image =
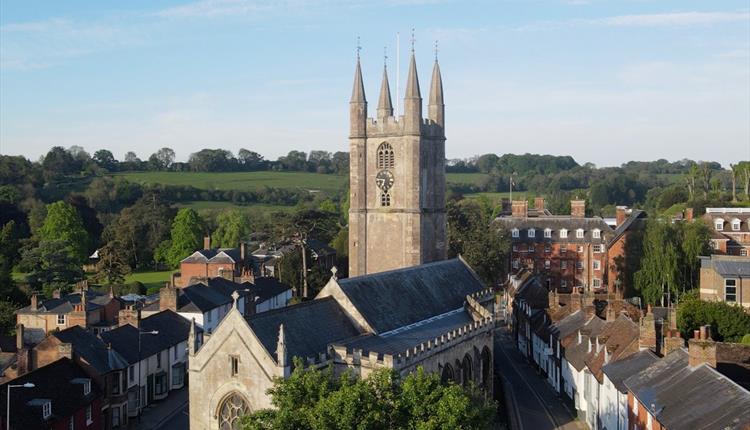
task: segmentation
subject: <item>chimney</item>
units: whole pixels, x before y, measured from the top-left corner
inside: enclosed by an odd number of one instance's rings
[[[60,299],[61,295],[61,290],[59,289],[55,289],[52,294],[52,297],[56,299]]]
[[[203,246],[205,250],[211,249],[211,239],[210,235],[206,235],[205,237],[204,235],[204,246]]]
[[[692,221],[694,216],[694,212],[693,208],[687,208],[685,212],[685,220],[688,221]]]
[[[700,340],[708,340],[709,337],[708,332],[708,327],[710,326],[702,325],[699,329]]]
[[[118,326],[129,324],[137,328],[139,327],[140,317],[140,309],[136,309],[135,305],[130,305],[125,309],[123,309],[118,312]]]
[[[571,216],[577,218],[585,218],[585,200],[571,200]]]
[[[114,289],[114,286],[112,285],[110,285],[108,292],[108,296],[111,300],[112,299],[115,297]]]
[[[544,197],[535,197],[534,202],[534,206],[535,210],[539,212],[543,212],[545,207],[545,201]]]
[[[33,293],[31,297],[30,309],[33,311],[37,311],[38,309],[38,294],[34,293]]]
[[[16,347],[17,351],[21,351],[24,347],[24,334],[25,328],[23,324],[17,324],[16,327]]]
[[[72,360],[73,358],[73,345],[69,343],[60,343],[58,346],[58,357],[61,358],[67,358]]]
[[[691,367],[695,367],[705,363],[714,368],[716,368],[717,362],[717,349],[716,342],[710,339],[710,326],[701,326],[698,332],[698,338],[692,339],[689,342],[688,352],[689,358],[689,364]],[[702,335],[706,334],[708,338],[704,339]]]
[[[657,342],[656,323],[649,304],[647,315],[641,319],[639,330],[639,349],[641,350],[650,349],[655,352],[657,352]]]
[[[684,341],[681,336],[679,330],[674,329],[670,329],[664,342],[664,355],[667,356],[671,352],[678,349],[682,348],[684,345]]]
[[[242,263],[243,267],[246,262],[247,254],[247,245],[244,241],[239,244],[240,255],[241,265]]]
[[[616,209],[616,227],[620,227],[625,221],[627,217],[627,206],[617,206]]]
[[[606,321],[611,322],[616,320],[616,314],[612,302],[609,302],[606,307]]]
[[[506,198],[502,198],[501,201],[501,210],[503,214],[506,214],[511,213],[511,203],[510,199]]]
[[[176,288],[168,283],[165,287],[160,290],[159,297],[159,303],[160,311],[164,310],[169,309],[175,312],[177,311],[177,298],[178,294]]]
[[[515,201],[512,201],[511,208],[511,212],[513,217],[517,217],[526,218],[528,214],[528,201],[524,200],[519,200]]]

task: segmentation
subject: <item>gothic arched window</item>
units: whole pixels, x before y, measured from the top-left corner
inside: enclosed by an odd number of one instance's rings
[[[392,147],[389,143],[385,142],[378,147],[377,152],[377,169],[392,169],[395,164],[395,157],[394,152]]]
[[[226,396],[219,407],[218,422],[220,430],[238,430],[242,427],[240,421],[242,416],[250,412],[249,407],[244,398],[237,393],[231,393],[230,395]]]
[[[391,197],[389,193],[387,192],[382,192],[380,198],[380,202],[382,207],[387,207],[391,205]]]
[[[441,381],[443,384],[447,384],[450,382],[454,382],[455,380],[455,376],[453,368],[450,364],[446,364],[443,368],[441,375]]]
[[[473,374],[472,361],[468,353],[464,357],[461,367],[462,373],[462,384],[467,387],[473,380]]]

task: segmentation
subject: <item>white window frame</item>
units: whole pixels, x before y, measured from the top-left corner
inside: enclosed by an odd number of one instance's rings
[[[731,225],[732,230],[735,231],[740,231],[741,227],[741,220],[737,219],[733,219]]]
[[[593,245],[593,252],[596,253],[603,253],[604,251],[604,245],[602,244],[597,244]]]
[[[742,256],[748,256],[748,250],[745,248],[741,248],[739,252],[739,255]]]
[[[584,230],[582,229],[577,229],[576,232],[576,237],[579,238],[583,238],[584,236]]]
[[[85,413],[86,413],[86,421],[87,425],[89,425],[93,423],[92,408],[91,404],[87,405]]]
[[[567,281],[565,279],[561,279],[561,288],[566,288],[567,286]]]
[[[547,227],[544,231],[544,237],[547,238],[551,238],[552,236],[552,230],[548,228]]]
[[[561,238],[567,238],[568,236],[568,230],[566,229],[561,229],[559,232],[560,239]]]
[[[723,229],[724,219],[720,218],[716,218],[714,221],[714,226],[715,230],[719,231],[723,231]]]
[[[724,280],[724,302],[735,303],[737,300],[737,279],[731,278]],[[728,292],[727,288],[733,288],[734,292],[732,293]],[[728,298],[730,295],[734,297],[731,300]],[[734,285],[728,285],[731,281]]]
[[[548,254],[551,253],[551,246],[549,244],[545,244],[544,251],[544,252]]]
[[[598,239],[602,238],[601,237],[601,230],[598,229],[594,229],[592,232],[593,238]]]
[[[90,380],[88,380],[83,383],[83,393],[84,395],[88,395],[91,391],[91,384]],[[119,382],[119,377],[118,380]]]
[[[576,269],[579,270],[583,270],[583,261],[578,260],[577,262],[576,260]]]
[[[560,264],[561,270],[563,270],[567,269],[567,260],[561,260]]]
[[[520,267],[520,263],[518,259],[514,259],[512,262],[512,266],[514,269],[518,269]]]
[[[578,253],[582,253],[584,251],[584,247],[581,245],[577,245],[577,251]]]
[[[527,234],[529,238],[535,238],[535,229],[533,228],[531,228],[527,230]]]
[[[547,260],[545,260],[544,266],[546,270],[549,270],[551,267],[551,262],[548,258]]]
[[[52,414],[52,407],[51,401],[46,401],[42,406],[42,414],[44,419],[45,419],[49,418]]]
[[[530,253],[535,253],[535,248],[533,244],[528,244],[527,248],[527,252]]]
[[[519,236],[519,230],[516,228],[515,228],[511,230],[512,236],[514,238],[518,238]]]
[[[592,266],[593,270],[601,270],[601,262],[598,260],[592,260]]]
[[[56,322],[58,326],[62,326],[66,325],[67,316],[64,314],[57,314],[56,318]],[[62,316],[62,320],[61,318]]]
[[[601,286],[601,279],[597,278],[593,278],[592,281],[592,287],[595,288],[600,288]]]
[[[513,244],[512,247],[512,251],[517,252],[518,250],[518,248],[516,244]]]
[[[560,248],[560,253],[563,254],[567,253],[568,249],[567,248],[567,244],[562,244]]]

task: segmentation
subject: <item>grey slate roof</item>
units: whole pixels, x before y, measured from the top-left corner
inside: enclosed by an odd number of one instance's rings
[[[738,277],[746,278],[750,277],[750,258],[746,257],[720,257],[715,255],[708,257],[700,257],[701,261],[701,268],[713,268],[717,273],[723,277]]]
[[[74,354],[80,356],[100,374],[103,375],[109,372],[126,368],[128,365],[127,361],[115,350],[107,347],[105,343],[95,335],[79,326],[74,326],[58,332],[54,332],[50,334],[64,343],[68,343],[72,345]]]
[[[197,312],[204,313],[221,306],[233,303],[232,292],[237,291],[242,298],[249,293],[244,290],[253,289],[252,283],[247,282],[240,284],[220,277],[216,277],[193,284],[178,291],[177,308],[178,312]],[[148,306],[144,309],[150,311],[157,311],[160,309],[158,300]]]
[[[38,302],[38,311],[31,310],[31,306],[26,306],[15,312],[24,314],[29,313],[65,314],[74,311],[74,306],[80,304],[81,300],[81,292],[76,292],[65,295],[60,298],[43,299]],[[86,311],[93,311],[100,308],[111,300],[108,295],[91,290],[86,290],[86,296],[87,302]]]
[[[530,305],[534,309],[545,309],[549,307],[549,291],[542,283],[539,276],[533,276],[529,278],[519,287],[514,296],[514,306],[517,301],[522,300]]]
[[[359,335],[360,333],[333,297],[327,297],[245,317],[246,321],[269,354],[276,359],[276,349],[280,325],[284,324],[288,357],[315,357],[319,354],[327,351],[327,346],[331,343]]]
[[[615,361],[604,365],[602,369],[612,383],[620,392],[625,393],[627,390],[624,384],[624,380],[638,373],[658,361],[660,359],[650,350],[643,350],[621,360]]]
[[[258,303],[261,303],[292,288],[288,285],[281,282],[277,279],[273,277],[259,277],[254,279],[254,283],[249,284],[250,293],[258,297]]]
[[[414,327],[385,336],[366,334],[338,343],[347,347],[347,349],[362,349],[365,355],[372,351],[381,354],[394,354],[403,352],[410,348],[437,337],[449,331],[466,325],[474,321],[472,318],[465,310],[462,309],[457,312],[445,315],[440,318],[414,326]]]
[[[582,218],[567,216],[558,216],[554,215],[529,218],[506,216],[497,217],[495,221],[505,226],[508,230],[519,229],[519,237],[512,237],[512,243],[582,243],[605,244],[614,234],[614,230],[600,217],[588,218]],[[552,238],[544,238],[544,231],[547,227],[552,230]],[[602,236],[598,239],[593,238],[593,229],[599,229]],[[567,238],[560,238],[559,233],[561,229],[568,229]],[[576,232],[579,228],[584,230],[584,238],[576,238]],[[531,227],[536,230],[533,238],[528,238],[528,231]]]
[[[580,328],[586,324],[586,314],[579,310],[567,316],[550,327],[550,333],[557,337],[558,339],[562,339],[576,332]]]
[[[439,315],[461,307],[467,295],[482,290],[484,286],[473,271],[459,258],[389,271],[338,280],[338,284],[344,293],[376,333],[382,333]]]
[[[646,213],[643,211],[634,209],[628,218],[619,226],[615,229],[613,237],[609,241],[610,245],[611,244],[621,237],[625,232],[643,222],[646,217]]]
[[[181,261],[181,263],[204,263],[208,262],[215,263],[237,263],[241,262],[241,253],[239,248],[215,248],[213,249],[203,249],[195,251],[195,252]]]
[[[750,422],[750,393],[704,363],[694,368],[688,365],[688,353],[683,349],[678,349],[635,375],[625,379],[624,384],[627,389],[632,392],[643,405],[652,410],[655,417],[661,424],[671,429],[736,429],[745,428]]]

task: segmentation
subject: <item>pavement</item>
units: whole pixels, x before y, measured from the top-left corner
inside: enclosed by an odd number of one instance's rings
[[[516,349],[511,335],[504,329],[499,329],[495,335],[495,371],[502,381],[508,407],[508,417],[511,429],[526,430],[552,430],[556,429],[571,430],[587,430],[588,426],[574,417],[544,378],[526,361]]]
[[[140,418],[131,418],[129,425],[129,429],[148,430],[186,430],[189,428],[188,407],[188,388],[184,387],[180,389],[172,391],[167,398],[146,407]]]

